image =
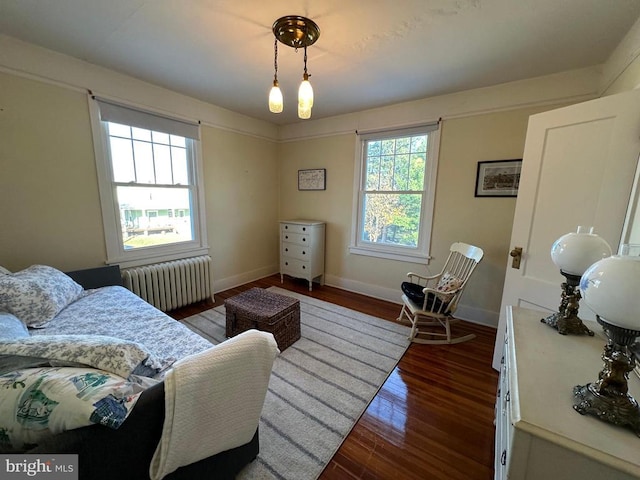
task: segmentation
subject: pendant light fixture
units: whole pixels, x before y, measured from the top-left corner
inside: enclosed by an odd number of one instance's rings
[[[283,98],[281,90],[280,90],[277,78],[277,60],[278,52],[277,45],[278,41],[277,38],[274,42],[274,67],[275,71],[274,76],[273,85],[270,91],[269,98],[269,108],[272,113],[281,113],[283,109]]]
[[[274,50],[274,63],[275,71],[273,85],[269,97],[269,107],[271,112],[276,113],[280,113],[283,108],[283,103],[282,94],[279,88],[277,77],[277,43],[278,41],[297,50],[300,48],[304,48],[304,67],[303,80],[300,85],[298,93],[298,116],[302,119],[307,119],[311,117],[311,111],[313,104],[313,90],[309,81],[310,76],[307,71],[307,47],[313,45],[319,37],[320,33],[318,25],[310,19],[299,16],[284,16],[275,21],[272,28],[275,37]]]

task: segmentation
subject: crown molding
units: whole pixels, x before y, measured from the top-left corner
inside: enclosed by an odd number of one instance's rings
[[[9,73],[71,89],[105,95],[122,101],[191,119],[201,124],[276,142],[279,128],[274,124],[246,116],[147,82],[41,47],[4,35],[0,35],[0,70]]]

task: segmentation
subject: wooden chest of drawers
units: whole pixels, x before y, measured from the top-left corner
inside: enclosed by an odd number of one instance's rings
[[[293,277],[306,279],[309,283],[309,291],[312,290],[313,279],[318,278],[320,285],[324,285],[325,223],[311,220],[288,220],[280,222],[280,267],[281,283],[285,274]]]

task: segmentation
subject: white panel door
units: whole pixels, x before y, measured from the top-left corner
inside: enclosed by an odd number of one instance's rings
[[[553,242],[563,234],[576,230],[579,225],[590,226],[611,245],[613,251],[617,252],[640,150],[640,90],[636,90],[530,116],[523,158],[523,164],[511,239],[511,248],[521,247],[523,251],[520,269],[512,268],[512,260],[509,256],[493,360],[493,367],[499,371],[504,337],[506,305],[511,305],[556,311],[560,303],[560,285],[564,280],[550,258],[550,249]],[[583,304],[578,315],[583,319],[595,318],[593,313]],[[552,328],[541,324],[541,328]]]

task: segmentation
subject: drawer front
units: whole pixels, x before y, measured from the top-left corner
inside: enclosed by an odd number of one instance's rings
[[[291,233],[306,234],[311,231],[311,226],[307,225],[295,224],[291,224],[285,223],[281,225],[281,231],[284,235],[284,233]]]
[[[282,240],[283,244],[286,243],[292,243],[303,246],[311,244],[310,236],[306,234],[293,233],[287,232],[282,232]]]
[[[306,261],[308,261],[311,257],[310,247],[292,243],[282,243],[281,255],[283,259],[296,259]]]
[[[291,258],[282,258],[281,263],[281,273],[288,274],[300,278],[307,278],[311,274],[311,270],[309,262]]]

